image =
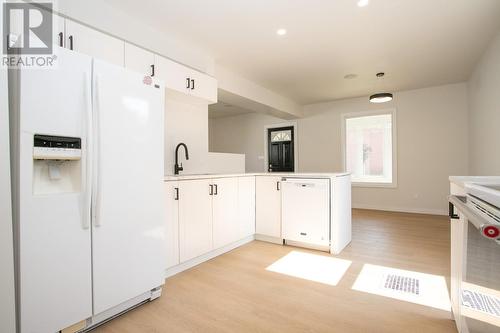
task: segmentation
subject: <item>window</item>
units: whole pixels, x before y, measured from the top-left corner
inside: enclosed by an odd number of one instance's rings
[[[352,182],[356,184],[372,186],[396,186],[395,145],[395,110],[389,111],[361,113],[345,115],[343,117],[344,160],[345,170],[351,173],[352,177]]]
[[[293,131],[289,130],[283,130],[281,131],[272,131],[271,134],[271,142],[276,142],[291,141],[291,136],[292,138],[291,132]]]

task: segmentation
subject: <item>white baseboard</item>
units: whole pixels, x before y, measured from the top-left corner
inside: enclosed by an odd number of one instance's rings
[[[283,245],[283,240],[282,238],[269,236],[259,234],[255,234],[255,239],[261,241],[268,242],[276,244]]]
[[[449,211],[445,210],[434,209],[416,208],[391,207],[375,205],[357,204],[352,203],[352,208],[357,209],[365,209],[383,211],[397,212],[410,213],[422,214],[435,215],[443,215],[447,216]]]
[[[177,274],[188,269],[198,265],[204,262],[214,258],[222,254],[230,251],[234,249],[250,242],[255,239],[254,234],[243,239],[225,246],[221,248],[217,249],[205,254],[187,261],[180,264],[167,269],[165,272],[165,278],[167,278]]]
[[[285,245],[315,250],[318,251],[326,252],[330,252],[330,246],[326,245],[318,245],[307,243],[300,242],[289,240],[285,240]]]

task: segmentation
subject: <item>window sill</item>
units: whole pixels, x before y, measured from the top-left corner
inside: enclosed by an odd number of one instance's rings
[[[397,188],[397,183],[385,183],[367,182],[352,182],[352,187],[369,188],[390,188],[394,189]]]

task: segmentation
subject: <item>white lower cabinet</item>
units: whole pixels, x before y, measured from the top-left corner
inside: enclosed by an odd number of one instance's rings
[[[238,240],[239,236],[238,215],[238,178],[222,178],[213,180],[213,233],[214,248],[219,248]]]
[[[281,194],[280,190],[281,182],[281,177],[265,176],[256,176],[256,234],[269,237],[281,238]]]
[[[238,180],[238,235],[240,239],[250,236],[255,235],[255,202],[256,198],[255,185],[255,177],[239,177]]]
[[[166,207],[167,211],[166,230],[166,268],[169,269],[180,264],[254,235],[255,231],[255,177],[235,177],[172,181],[165,182],[167,196]]]
[[[213,228],[212,219],[212,197],[209,192],[211,181],[207,179],[193,180],[179,181],[179,244],[180,262],[184,262],[191,259],[206,253],[213,249],[213,243],[212,232]]]
[[[166,260],[166,267],[167,269],[180,264],[179,255],[179,185],[177,181],[165,182],[166,191],[165,189],[166,197],[166,226],[165,230],[166,250],[167,255]]]

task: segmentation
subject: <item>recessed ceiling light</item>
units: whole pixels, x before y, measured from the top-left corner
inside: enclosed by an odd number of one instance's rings
[[[358,75],[356,74],[350,73],[352,74],[348,74],[344,76],[344,79],[348,79],[348,80],[357,78]]]
[[[358,0],[357,5],[359,7],[365,7],[369,4],[370,0]]]
[[[287,30],[283,28],[281,28],[276,31],[277,35],[282,36],[286,35],[287,34]]]

